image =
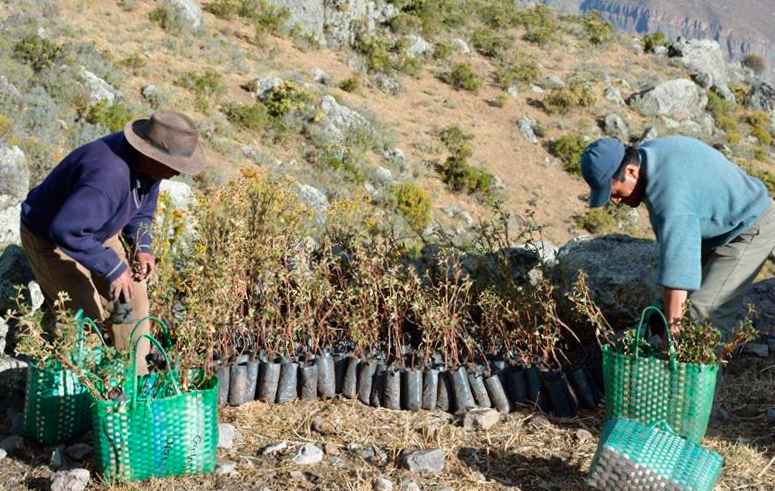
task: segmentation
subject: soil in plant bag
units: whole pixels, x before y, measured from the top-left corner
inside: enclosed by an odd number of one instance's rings
[[[278,384],[277,399],[277,404],[283,404],[291,402],[297,399],[297,390],[299,366],[298,363],[287,361],[283,361],[281,364],[280,376]]]
[[[507,381],[506,377],[507,369],[507,364],[505,360],[498,360],[491,361],[491,364],[490,364],[492,372],[496,374],[500,379],[501,384],[504,389],[507,387]]]
[[[221,408],[227,405],[229,399],[230,379],[231,370],[229,365],[225,365],[219,367],[216,371],[216,375],[219,381],[218,398],[218,403]]]
[[[299,371],[299,392],[302,400],[316,400],[318,393],[318,368],[315,362],[309,364],[305,363],[300,366]]]
[[[259,362],[255,360],[252,360],[247,363],[247,396],[249,400],[253,400],[255,397],[259,374]]]
[[[506,386],[511,404],[514,408],[527,403],[528,397],[527,383],[526,379],[525,372],[522,368],[511,366],[505,372],[507,385]]]
[[[346,370],[350,359],[342,355],[336,355],[334,364],[335,376],[335,392],[340,395],[342,392]]]
[[[460,367],[452,373],[452,389],[455,402],[455,412],[461,413],[476,407],[476,406],[468,379],[468,373],[465,367]]]
[[[491,408],[492,404],[484,384],[484,379],[481,373],[475,369],[475,371],[468,371],[468,379],[475,402],[479,407],[486,408]]]
[[[428,410],[436,410],[438,392],[439,374],[438,370],[429,368],[424,371],[423,378],[422,403],[422,408]]]
[[[497,375],[492,375],[484,380],[484,384],[486,388],[493,406],[500,412],[506,414],[510,412],[511,407],[507,396],[502,385],[501,380]]]
[[[233,406],[238,406],[252,399],[252,393],[248,394],[247,371],[247,364],[235,364],[231,366],[229,388],[229,404]]]
[[[525,371],[525,375],[528,394],[527,402],[538,405],[544,412],[548,412],[549,408],[548,400],[546,396],[545,391],[538,369],[534,366],[526,370]]]
[[[280,363],[267,361],[265,361],[260,363],[260,369],[258,387],[258,399],[269,404],[276,402],[277,391],[279,382],[281,367]]]
[[[401,408],[412,411],[418,411],[422,406],[422,372],[419,370],[406,369],[401,372],[401,397],[402,395]]]
[[[588,381],[584,370],[580,368],[568,373],[568,380],[573,390],[577,397],[580,406],[587,409],[594,409],[596,405],[595,394]]]
[[[386,376],[385,380],[384,403],[384,407],[393,410],[401,410],[401,373],[396,370],[388,370]]]
[[[358,375],[358,399],[364,404],[369,405],[371,401],[371,396],[373,381],[377,366],[376,361],[369,361],[361,363]]]
[[[380,363],[377,367],[375,374],[373,378],[370,402],[371,406],[376,407],[385,407],[385,403],[384,399],[385,395],[386,380],[387,374],[387,365]]]
[[[336,394],[336,387],[334,359],[329,352],[325,351],[315,359],[318,370],[317,385],[318,383],[318,393],[320,397],[327,398],[333,398]]]
[[[358,370],[361,362],[360,358],[354,356],[346,357],[347,365],[345,373],[341,392],[343,396],[349,399],[353,399],[357,397],[358,393]]]
[[[571,418],[576,416],[574,404],[568,399],[565,386],[567,385],[561,371],[547,371],[541,373],[548,400],[550,402],[552,414],[556,417],[563,418]]]
[[[451,413],[455,410],[454,396],[452,390],[452,383],[449,371],[444,370],[439,372],[438,377],[438,383],[437,406],[439,410]]]

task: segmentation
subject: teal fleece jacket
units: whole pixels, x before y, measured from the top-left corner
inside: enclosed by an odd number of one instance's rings
[[[761,181],[746,174],[721,153],[705,143],[689,137],[674,136],[651,140],[639,146],[642,169],[645,165],[646,183],[644,201],[649,211],[651,224],[660,246],[660,257],[658,283],[664,287],[694,291],[700,288],[702,277],[702,262],[714,249],[727,243],[755,224],[768,205],[768,191]]]

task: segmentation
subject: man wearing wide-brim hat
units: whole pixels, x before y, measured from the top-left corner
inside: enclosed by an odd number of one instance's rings
[[[85,315],[94,319],[106,319],[119,297],[131,301],[133,317],[138,320],[148,315],[149,309],[146,281],[154,272],[155,260],[152,250],[151,226],[157,203],[160,181],[180,174],[195,175],[204,169],[205,159],[194,122],[186,115],[173,111],[158,111],[149,118],[128,122],[123,131],[106,136],[76,149],[63,159],[39,185],[31,190],[22,205],[21,222],[22,246],[50,309],[60,291],[67,292],[71,300],[67,307],[73,310],[83,309]],[[132,324],[109,326],[114,345],[120,350],[128,349]],[[147,352],[147,343],[142,344],[139,371],[145,372],[144,356]],[[147,322],[136,336],[148,331]]]

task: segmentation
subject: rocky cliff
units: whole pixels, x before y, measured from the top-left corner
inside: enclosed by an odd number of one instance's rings
[[[739,0],[732,2],[720,0],[542,0],[546,4],[574,14],[586,12],[594,9],[618,28],[632,32],[644,33],[660,31],[674,39],[679,37],[717,40],[724,49],[730,60],[739,60],[749,53],[758,53],[767,59],[769,68],[768,73],[770,79],[775,76],[775,11],[772,0]],[[528,0],[519,0],[529,4]]]

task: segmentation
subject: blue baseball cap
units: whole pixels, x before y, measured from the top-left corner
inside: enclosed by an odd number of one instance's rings
[[[609,202],[611,191],[611,183],[613,176],[619,167],[625,155],[625,146],[618,140],[614,138],[601,138],[587,146],[581,157],[581,173],[591,190],[590,195],[589,206],[594,208],[603,206]]]

